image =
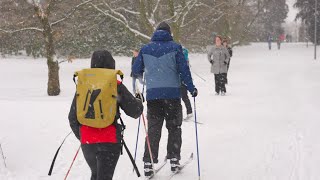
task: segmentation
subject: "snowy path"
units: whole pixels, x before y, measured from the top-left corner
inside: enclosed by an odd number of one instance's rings
[[[205,78],[206,82],[194,75],[194,79],[200,94],[197,100],[198,120],[205,124],[199,126],[201,168],[202,179],[237,180],[320,180],[320,172],[318,168],[320,161],[320,146],[318,138],[320,134],[320,80],[320,63],[312,60],[312,48],[307,48],[302,44],[284,44],[281,51],[276,50],[268,51],[266,44],[254,44],[253,46],[241,47],[234,50],[229,77],[228,94],[224,97],[214,95],[213,82],[213,75],[209,73],[209,64],[206,59],[206,55],[198,54],[190,56],[193,71]],[[46,97],[46,65],[44,61],[38,60],[25,60],[21,58],[0,59],[0,107],[1,111],[0,142],[5,153],[8,170],[4,169],[0,156],[0,179],[63,179],[78,146],[78,142],[73,136],[68,139],[62,149],[56,163],[53,176],[47,177],[47,173],[53,156],[62,139],[70,130],[67,119],[69,108],[74,91],[74,85],[72,81],[72,75],[75,70],[89,66],[89,60],[79,60],[72,64],[61,64],[61,78],[62,94],[58,97]],[[192,152],[196,152],[195,146],[194,123],[188,122],[183,124],[183,139],[182,155],[185,159]],[[136,180],[129,158],[125,155],[120,158],[115,174],[114,180]],[[90,179],[89,170],[80,152],[71,172],[69,180]],[[127,143],[133,154],[138,121],[130,119],[124,116],[127,126],[125,134]],[[189,180],[197,178],[196,160],[174,179],[179,180]],[[130,58],[122,57],[117,57],[117,67],[129,75]],[[143,152],[144,132],[141,126],[137,166],[143,174],[141,158]],[[167,135],[164,129],[161,144],[160,161],[165,156]],[[162,171],[156,179],[161,180],[168,176],[169,166]],[[131,89],[131,77],[125,77],[125,84]]]

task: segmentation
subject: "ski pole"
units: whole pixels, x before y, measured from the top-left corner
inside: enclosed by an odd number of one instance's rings
[[[200,166],[199,153],[198,136],[197,121],[196,106],[196,97],[194,97],[194,107],[195,123],[196,139],[197,155],[198,171],[198,176],[199,180],[200,180]]]
[[[140,128],[141,120],[141,116],[139,117],[138,126],[137,135],[136,139],[135,152],[134,157],[134,161],[136,161],[137,153],[138,146],[139,136]],[[145,79],[144,77],[144,82],[142,91],[142,95],[144,93],[145,83]],[[133,173],[135,171],[134,167],[133,169]],[[137,85],[136,84],[136,89],[138,89]]]
[[[73,131],[69,132],[63,140],[61,144],[57,150],[55,154],[49,170],[48,175],[51,176],[55,162],[59,152],[62,146],[67,138],[72,132]]]
[[[191,71],[191,72],[201,79],[206,82],[206,80],[200,76],[200,75],[193,71]]]
[[[154,174],[155,174],[154,164],[153,160],[153,156],[152,154],[150,142],[147,129],[146,124],[145,118],[143,113],[142,112],[142,116],[144,127],[146,134],[146,139],[148,148],[151,161],[152,167]]]
[[[136,143],[135,148],[134,161],[136,161],[137,153],[138,143],[140,128],[141,120],[141,116],[139,117],[138,126],[137,132]],[[133,169],[133,173],[135,171],[134,167]]]
[[[3,159],[4,164],[5,168],[7,168],[5,158],[1,144],[0,142],[0,148]]]
[[[77,156],[79,152],[81,145],[80,145],[76,153],[70,166],[68,170],[66,175],[65,176],[64,180],[66,180],[74,163],[76,158],[77,158]]]
[[[146,122],[145,117],[143,112],[141,116],[142,116],[142,118],[144,127],[146,135],[146,140],[147,144],[150,157],[152,166],[152,169],[155,175],[154,163],[153,160],[153,156],[152,154],[150,142],[148,134],[147,125],[146,127]],[[142,95],[140,91],[139,90],[138,88],[137,90],[140,95],[141,98],[142,96]]]

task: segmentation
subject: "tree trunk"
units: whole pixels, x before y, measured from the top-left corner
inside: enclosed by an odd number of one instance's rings
[[[44,18],[42,22],[44,27],[44,31],[43,33],[45,41],[46,54],[48,69],[48,81],[47,92],[49,96],[56,96],[60,94],[59,72],[59,63],[54,58],[55,53],[53,37],[53,33],[51,27],[47,18]]]
[[[171,29],[173,37],[174,40],[178,43],[180,43],[180,27],[176,22],[172,22],[171,25]],[[168,0],[169,12],[170,17],[173,17],[175,15],[175,11],[174,2],[173,0]]]
[[[60,94],[59,72],[59,65],[58,61],[54,59],[55,53],[54,45],[53,32],[49,20],[50,11],[50,7],[54,5],[55,4],[50,4],[55,2],[56,1],[51,1],[47,8],[45,12],[38,4],[34,4],[34,9],[43,27],[43,33],[44,41],[46,52],[47,63],[48,69],[48,75],[47,94],[50,96],[56,96]]]
[[[59,75],[59,65],[57,61],[51,61],[47,60],[48,70],[48,81],[47,92],[49,96],[56,96],[60,94],[60,90]]]

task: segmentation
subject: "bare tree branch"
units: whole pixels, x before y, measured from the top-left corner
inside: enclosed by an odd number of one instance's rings
[[[133,11],[123,7],[118,7],[120,8],[116,8],[115,11],[123,10],[124,11],[131,14],[136,15],[140,15],[140,13],[139,12]]]
[[[91,2],[92,2],[92,0],[88,0],[86,1],[85,1],[81,3],[76,6],[66,15],[65,16],[65,17],[50,24],[52,26],[56,25],[61,22],[62,22],[67,19],[70,18],[71,15],[73,15],[73,13],[77,11],[78,8],[87,4]]]
[[[31,31],[29,30],[34,31],[43,32],[43,29],[42,29],[35,27],[27,27],[29,28],[24,28],[16,30],[8,30],[0,29],[1,32],[8,33],[12,34],[13,33],[24,31]]]
[[[203,14],[203,13],[198,14],[198,15],[191,20],[189,22],[185,23],[185,18],[188,14],[190,12],[186,12],[183,16],[183,18],[181,24],[181,28],[183,28],[191,24],[196,21],[199,17],[203,16],[207,16],[213,12],[215,12],[216,9],[221,6],[225,4],[225,2],[223,2],[213,7],[209,6],[205,4],[201,3],[197,4],[199,3],[193,5],[192,7],[193,9],[193,6],[203,6],[209,8],[210,8],[210,10]],[[210,23],[212,24],[216,22],[221,19],[225,14],[226,16],[226,13],[222,12],[221,13],[218,18],[212,19],[214,20]]]
[[[147,40],[148,40],[152,39],[147,35],[131,27],[128,22],[126,18],[122,15],[121,18],[115,16],[117,15],[113,14],[112,13],[115,11],[111,11],[111,13],[108,11],[105,11],[100,8],[96,5],[92,3],[89,4],[91,5],[98,11],[104,15],[111,18],[116,21],[120,23],[125,26],[126,29],[135,34],[135,35]],[[111,8],[110,5],[109,7]],[[117,13],[119,14],[118,11]]]

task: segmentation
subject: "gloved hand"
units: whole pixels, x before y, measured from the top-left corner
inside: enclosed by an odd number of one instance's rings
[[[192,97],[196,97],[198,94],[198,90],[195,88],[193,92],[191,93]]]
[[[143,94],[141,94],[141,97],[139,93],[136,93],[135,97],[139,99],[143,102],[145,102],[145,100]]]
[[[213,60],[210,60],[210,63],[213,64]]]
[[[226,66],[228,64],[225,60],[224,63]]]

